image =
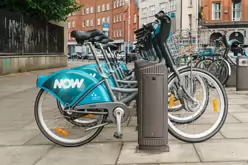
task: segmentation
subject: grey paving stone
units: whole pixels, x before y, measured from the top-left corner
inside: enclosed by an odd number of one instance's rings
[[[210,163],[184,163],[176,164],[178,163],[174,164],[159,164],[162,165],[248,165],[248,163],[246,162],[214,162]]]
[[[240,94],[241,95],[237,94],[228,94],[228,99],[245,99],[243,98],[248,99],[248,95]]]
[[[248,112],[248,108],[244,107],[244,105],[240,106],[242,105],[236,105],[232,104],[234,105],[228,105],[228,112],[237,112],[235,113],[240,112]]]
[[[3,165],[32,165],[36,162],[43,156],[46,154],[51,147],[52,146],[48,146],[42,145],[44,146],[18,146],[4,147],[0,147],[1,162],[0,164]]]
[[[247,152],[248,144],[248,140],[242,139],[237,140],[237,139],[228,139],[223,140],[214,140],[201,143],[195,144],[197,151],[202,161],[205,162],[226,161],[224,162],[233,161],[247,161],[248,159]]]
[[[14,120],[10,122],[9,121],[5,121],[2,116],[1,118],[0,116],[0,131],[16,131],[20,130],[31,122],[30,120]],[[8,116],[4,117],[7,118],[7,117]]]
[[[121,139],[117,139],[113,137],[114,133],[116,132],[116,128],[104,128],[102,132],[97,136],[99,137],[95,137],[97,138],[92,141],[95,142],[102,142],[123,141],[128,141],[126,142],[130,141],[133,142],[137,141],[137,132],[135,127],[122,127],[123,131],[123,138]]]
[[[1,132],[0,135],[0,145],[22,145],[24,144],[35,136],[40,132],[36,131],[9,131],[7,132]]]
[[[242,104],[241,106],[247,109],[248,109],[248,104]]]
[[[46,154],[36,165],[66,165],[70,164],[72,165],[76,164],[91,165],[106,165],[115,164],[115,162],[119,154],[121,147],[121,143],[104,143],[106,144],[94,143],[96,144],[91,144],[85,145],[81,147],[71,148],[55,147]]]
[[[242,122],[248,122],[248,113],[231,113],[231,115],[235,117],[237,119]]]
[[[24,144],[26,145],[54,145],[54,143],[49,140],[41,133],[39,133],[39,134],[30,139],[29,141]]]
[[[200,162],[200,161],[196,153],[192,144],[170,144],[170,152],[161,153],[157,154],[143,153],[138,153],[136,152],[136,148],[137,144],[135,143],[130,143],[126,142],[123,147],[118,161],[118,164],[137,164],[148,163],[146,164],[153,163],[157,163],[155,164],[163,163],[167,163],[186,162]]]
[[[227,138],[248,138],[248,123],[237,123],[233,124],[225,124],[220,131],[221,131],[222,135]]]
[[[241,98],[243,99],[228,99],[228,104],[231,105],[242,105],[247,104],[247,99]]]

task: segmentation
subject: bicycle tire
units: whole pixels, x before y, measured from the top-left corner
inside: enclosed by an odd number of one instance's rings
[[[216,76],[218,79],[222,84],[223,85],[225,85],[229,78],[229,67],[225,61],[222,61],[222,59],[219,59],[215,61],[209,66],[208,71],[211,73]],[[222,78],[218,78],[217,76],[219,75],[217,75],[218,73],[219,72],[215,71],[216,69],[213,71],[211,72],[211,68],[212,70],[217,64],[218,68],[217,70],[222,69],[224,69],[224,76],[223,80]],[[219,65],[221,65],[220,62],[222,63],[222,66]]]
[[[35,119],[38,127],[43,135],[48,139],[54,143],[61,146],[68,147],[75,147],[84,145],[90,142],[96,138],[101,132],[104,127],[101,127],[97,128],[96,132],[91,136],[85,140],[79,142],[73,143],[66,143],[52,137],[46,130],[43,126],[41,120],[40,122],[39,111],[40,102],[45,91],[42,89],[41,89],[38,94],[35,101],[34,112]],[[101,124],[107,119],[107,115],[103,115],[103,118]]]
[[[174,127],[171,122],[169,118],[168,119],[168,129],[170,134],[176,138],[185,142],[192,143],[199,143],[207,140],[216,135],[223,126],[226,120],[228,112],[228,100],[226,92],[224,88],[220,82],[215,76],[208,72],[202,69],[198,68],[192,68],[193,71],[198,72],[205,75],[210,78],[216,83],[219,88],[219,91],[222,93],[219,93],[223,100],[223,112],[222,117],[218,124],[214,130],[206,135],[202,137],[193,138],[187,137],[184,133],[183,135],[179,133],[174,129],[172,128]],[[181,70],[180,69],[179,74],[183,74],[185,72],[189,72],[190,70],[190,68],[185,68]],[[175,73],[168,81],[169,82],[176,78],[176,77]]]

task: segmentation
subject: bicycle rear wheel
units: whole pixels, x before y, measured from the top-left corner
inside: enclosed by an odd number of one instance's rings
[[[222,127],[225,122],[227,116],[228,110],[228,102],[226,93],[224,88],[215,76],[208,72],[202,69],[198,68],[192,68],[192,75],[199,77],[207,82],[207,84],[211,83],[215,88],[210,88],[210,94],[209,105],[215,105],[213,106],[207,106],[205,110],[197,111],[199,110],[194,111],[190,111],[186,110],[177,112],[179,117],[181,118],[188,114],[191,115],[184,118],[192,118],[199,117],[195,121],[189,124],[182,124],[174,123],[168,118],[169,131],[174,137],[178,139],[186,142],[195,143],[205,141],[217,134]],[[190,68],[185,68],[179,71],[180,77],[184,77],[185,75],[189,75],[191,71]],[[169,86],[177,80],[176,74],[167,81]],[[188,129],[182,130],[188,126],[193,129],[193,131]],[[183,112],[187,112],[184,115]]]
[[[214,75],[221,83],[223,86],[226,83],[229,77],[229,67],[227,63],[223,60],[221,59],[219,59],[215,61],[209,66],[208,71]]]

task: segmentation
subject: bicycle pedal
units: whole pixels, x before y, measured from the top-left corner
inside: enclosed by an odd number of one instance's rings
[[[120,134],[119,135],[116,131],[113,136],[114,138],[118,139],[122,139],[123,135],[122,133]]]

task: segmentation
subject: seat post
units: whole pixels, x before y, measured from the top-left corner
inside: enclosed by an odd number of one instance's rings
[[[89,44],[90,49],[92,53],[95,58],[97,65],[98,65],[101,72],[101,73],[105,73],[104,72],[101,65],[99,60],[97,56],[94,48],[93,49],[93,44],[90,42],[86,43]]]

